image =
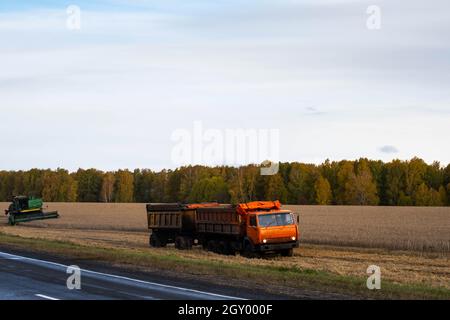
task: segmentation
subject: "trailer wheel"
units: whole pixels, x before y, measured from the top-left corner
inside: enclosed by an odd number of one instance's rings
[[[191,250],[193,245],[194,241],[192,238],[188,237],[184,237],[185,244],[185,248],[188,250]]]
[[[294,251],[291,247],[291,249],[288,249],[281,251],[281,255],[285,257],[292,257],[294,253]]]
[[[157,248],[162,247],[162,245],[161,241],[158,236],[154,233],[153,232],[150,236],[149,243],[150,247],[154,247]]]
[[[227,251],[227,245],[225,241],[220,241],[218,244],[217,249],[217,253],[222,254],[224,254],[225,255]]]
[[[181,236],[177,236],[175,239],[175,248],[179,250],[184,250],[188,248],[188,245],[185,238]]]
[[[207,244],[207,250],[213,252],[217,252],[217,242],[214,240],[209,240]]]

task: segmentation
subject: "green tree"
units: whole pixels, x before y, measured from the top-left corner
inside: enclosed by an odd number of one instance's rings
[[[153,183],[156,174],[150,170],[145,169],[143,170],[134,170],[134,197],[136,202],[144,203],[145,202],[151,202],[153,201],[152,197],[152,193]]]
[[[133,202],[134,188],[134,178],[133,173],[127,170],[118,170],[115,175],[115,190],[114,201],[117,203],[126,203]]]
[[[229,202],[230,198],[228,191],[228,187],[222,177],[211,177],[202,179],[195,183],[193,187],[189,198],[190,202],[209,202],[213,201],[224,202]]]
[[[95,169],[90,169],[86,170],[80,169],[75,173],[75,178],[78,183],[78,202],[99,202],[101,195],[101,191],[103,180],[103,172]]]
[[[319,174],[317,167],[313,165],[297,163],[293,163],[289,172],[287,189],[288,193],[288,202],[294,204],[310,204],[315,202],[315,193],[314,184]],[[283,183],[284,186],[284,180]]]

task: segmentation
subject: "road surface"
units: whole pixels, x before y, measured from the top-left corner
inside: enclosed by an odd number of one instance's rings
[[[68,266],[63,264],[37,259],[12,254],[0,251],[0,300],[126,300],[130,299],[135,300],[192,300],[237,300],[242,298],[212,292],[208,292],[160,283],[153,282],[117,275],[81,269],[81,290],[68,290],[67,285],[67,280],[72,274],[67,273]]]

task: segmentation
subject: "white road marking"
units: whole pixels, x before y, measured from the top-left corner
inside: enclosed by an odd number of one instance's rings
[[[48,296],[40,294],[36,294],[35,296],[45,299],[50,300],[57,301],[61,299],[59,299]]]
[[[80,270],[83,272],[88,273],[96,275],[134,282],[142,284],[146,284],[160,287],[162,288],[173,289],[185,292],[189,292],[223,299],[240,300],[248,300],[243,298],[224,295],[216,294],[214,293],[197,290],[180,287],[168,285],[136,279],[131,278],[127,277],[110,274],[99,272],[83,269]],[[24,260],[36,262],[43,264],[51,265],[61,267],[66,269],[69,266],[53,262],[37,259],[16,255],[3,252],[0,252],[0,257],[12,259],[17,260]]]

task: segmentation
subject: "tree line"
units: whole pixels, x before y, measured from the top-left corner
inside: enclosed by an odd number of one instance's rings
[[[408,161],[394,160],[388,163],[363,158],[355,161],[326,161],[319,165],[294,162],[279,164],[279,172],[271,176],[260,175],[261,165],[250,165],[238,167],[220,166],[216,167],[196,166],[187,166],[172,170],[164,170],[157,172],[148,169],[124,170],[105,172],[94,169],[81,169],[72,173],[64,169],[51,170],[33,169],[26,171],[0,171],[0,201],[10,201],[14,195],[32,195],[41,197],[48,202],[202,202],[213,201],[237,203],[258,200],[278,200],[286,204],[355,205],[428,206],[450,206],[450,165],[441,166],[439,162],[428,164],[420,158],[414,158]]]

